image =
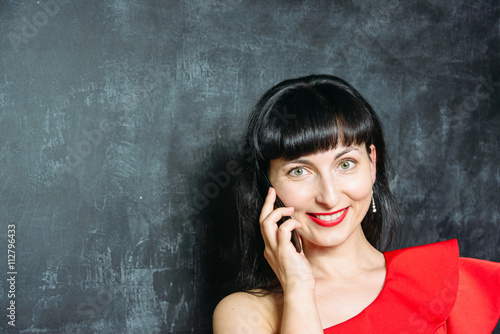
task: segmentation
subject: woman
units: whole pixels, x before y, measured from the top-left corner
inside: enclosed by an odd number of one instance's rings
[[[348,83],[336,77],[325,75],[315,75],[285,81],[270,89],[261,99],[252,112],[245,141],[245,166],[238,191],[238,204],[241,224],[244,265],[240,277],[243,292],[233,294],[221,300],[214,313],[214,333],[492,333],[500,313],[500,264],[491,262],[458,258],[457,241],[452,241],[386,252],[396,234],[397,214],[388,183],[387,169],[388,161],[379,118],[366,100]],[[300,241],[297,249],[291,241],[293,233],[298,233]],[[277,195],[286,206],[276,207]],[[280,225],[280,220],[292,216]]]

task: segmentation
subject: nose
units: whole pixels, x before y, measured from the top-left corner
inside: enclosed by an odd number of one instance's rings
[[[321,176],[318,180],[316,199],[317,202],[330,209],[334,208],[337,204],[339,199],[339,192],[340,194],[339,188],[333,177],[329,175],[325,176]]]

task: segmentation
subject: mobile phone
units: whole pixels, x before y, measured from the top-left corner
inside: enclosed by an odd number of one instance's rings
[[[296,230],[292,230],[291,239],[291,241],[295,248],[298,253],[299,253],[303,250],[302,249],[299,238],[297,234]],[[285,206],[279,197],[276,194],[276,200],[274,204],[275,208],[281,207],[285,207]],[[283,216],[277,223],[279,227],[283,223],[287,220],[293,218],[289,216]],[[269,187],[273,187],[266,173],[262,171],[263,176],[266,183]]]

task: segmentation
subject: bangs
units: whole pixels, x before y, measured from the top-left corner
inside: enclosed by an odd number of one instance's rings
[[[350,87],[317,84],[312,87],[305,85],[291,88],[268,100],[263,109],[261,126],[258,136],[254,143],[261,159],[268,162],[273,159],[282,158],[286,160],[291,160],[303,156],[333,149],[340,145],[349,146],[353,145],[370,144],[372,140],[372,132],[374,127],[369,104],[355,91]]]

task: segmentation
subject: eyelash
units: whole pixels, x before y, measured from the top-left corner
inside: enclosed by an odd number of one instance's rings
[[[344,171],[346,171],[350,170],[356,166],[356,161],[352,159],[345,159],[339,162],[339,168]],[[294,167],[289,170],[288,175],[299,177],[303,175],[295,175],[294,176],[293,171],[297,170],[301,170],[305,171],[306,169],[307,168],[300,166],[296,166],[298,167]],[[345,163],[349,163],[352,165],[345,169],[340,167],[340,166]]]
[[[299,167],[295,167],[289,170],[291,171],[287,172],[289,173],[287,174],[292,176],[299,177],[303,175],[294,175],[292,172],[296,170],[301,170],[305,171],[305,168],[300,166]]]
[[[356,161],[352,159],[345,159],[340,162],[339,167],[343,164],[347,162],[351,163],[353,166],[349,168],[344,169],[342,168],[340,169],[345,170],[349,170],[355,167],[356,165]]]

